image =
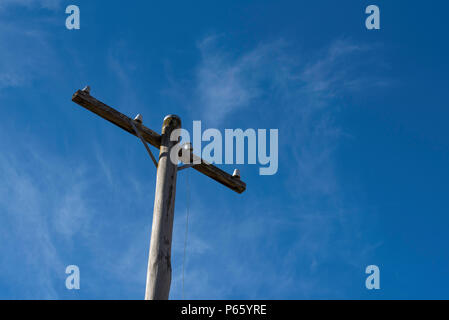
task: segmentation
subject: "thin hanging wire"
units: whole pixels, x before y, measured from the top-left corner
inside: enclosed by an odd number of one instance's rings
[[[190,208],[190,196],[189,175],[189,171],[191,170],[187,170],[186,173],[186,222],[185,237],[184,246],[182,274],[182,299],[185,300],[184,281],[185,278],[184,275],[186,260],[186,254],[188,235],[189,218]]]

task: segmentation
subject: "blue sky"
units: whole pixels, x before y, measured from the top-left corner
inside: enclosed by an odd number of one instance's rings
[[[191,129],[193,120],[202,120],[203,127],[279,129],[279,172],[272,176],[259,176],[256,165],[220,166],[229,173],[237,166],[249,188],[240,196],[193,170],[179,172],[173,244],[173,274],[171,298],[182,298],[182,261],[188,190],[190,195],[189,236],[185,269],[185,297],[192,299],[449,299],[448,208],[449,172],[448,85],[447,2],[401,1],[248,1],[155,3],[147,1],[117,1],[1,0],[0,5],[0,158],[0,299],[143,299],[154,197],[155,169],[139,140],[71,102],[72,93],[88,84],[92,87],[92,95],[130,116],[141,113],[147,126],[159,132],[164,115],[174,113],[181,116],[185,129]],[[65,266],[77,264],[81,272],[81,291],[70,291],[65,288]],[[381,272],[381,291],[368,291],[365,287],[365,267],[378,264]],[[374,3],[381,9],[381,30],[369,31],[365,28],[365,8]],[[65,8],[74,3],[81,9],[81,30],[65,29]]]

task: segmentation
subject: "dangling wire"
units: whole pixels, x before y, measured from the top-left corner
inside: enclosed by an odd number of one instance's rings
[[[185,236],[184,247],[182,273],[182,299],[185,300],[184,281],[184,273],[186,261],[186,252],[188,236],[189,215],[190,211],[190,196],[189,175],[189,171],[191,170],[187,170],[186,175],[186,223]]]

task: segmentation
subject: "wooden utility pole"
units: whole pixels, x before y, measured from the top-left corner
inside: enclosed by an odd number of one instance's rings
[[[181,128],[181,120],[176,116],[167,116],[164,120],[162,130],[160,153],[157,171],[157,175],[152,228],[148,266],[146,292],[145,299],[150,300],[167,300],[169,296],[171,277],[171,244],[174,215],[175,196],[176,190],[177,166],[170,158],[170,153],[172,148],[177,142],[170,141],[170,134],[176,129]]]
[[[146,143],[150,144],[159,149],[159,159],[157,163],[157,176],[150,247],[147,276],[145,300],[167,300],[169,296],[172,269],[171,264],[171,250],[177,175],[178,167],[170,158],[171,150],[179,142],[170,140],[170,136],[173,130],[181,128],[181,120],[178,116],[170,115],[164,118],[161,135],[143,125],[141,117],[137,117],[133,120],[96,99],[90,95],[90,87],[78,91],[72,96],[72,101],[96,114],[141,139],[156,165],[156,161]],[[240,180],[240,175],[237,170],[231,175],[198,157],[190,150],[189,158],[193,160],[190,165],[184,166],[180,169],[191,167],[231,189],[238,193],[244,193],[247,184]]]

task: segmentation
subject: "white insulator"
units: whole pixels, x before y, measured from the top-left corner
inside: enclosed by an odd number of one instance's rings
[[[139,114],[134,118],[134,122],[135,121],[141,124],[143,123],[143,118],[141,114]]]

